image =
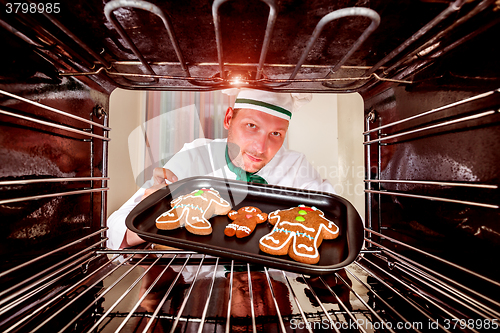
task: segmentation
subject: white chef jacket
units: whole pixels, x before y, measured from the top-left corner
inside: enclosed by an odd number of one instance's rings
[[[232,180],[236,180],[237,175],[230,170],[225,159],[227,139],[198,139],[186,145],[165,164],[164,168],[171,170],[180,180],[196,176],[210,176]],[[334,193],[334,187],[326,180],[321,179],[320,175],[307,160],[304,154],[281,147],[271,161],[256,173],[266,180],[268,184],[289,187]],[[107,246],[112,249],[118,249],[122,242],[126,231],[125,219],[132,209],[140,202],[145,190],[153,185],[152,178],[126,202],[108,218],[107,223],[108,229],[107,233],[108,239]]]

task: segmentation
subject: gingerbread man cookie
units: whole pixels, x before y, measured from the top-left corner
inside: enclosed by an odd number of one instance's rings
[[[323,212],[315,207],[308,207],[304,205],[297,206],[286,210],[278,210],[269,214],[268,218],[269,222],[275,226],[271,232],[260,239],[259,244],[259,248],[264,252],[275,255],[284,255],[288,254],[291,258],[297,261],[309,264],[314,264],[318,262],[320,258],[318,249],[323,239],[335,239],[339,233],[339,229],[335,223],[325,218]]]
[[[207,235],[212,233],[212,227],[208,219],[215,215],[226,215],[231,209],[230,204],[220,196],[219,192],[211,188],[209,189],[203,188],[179,197],[170,202],[172,209],[160,215],[156,220],[156,225],[158,229],[169,230],[184,226],[190,233],[201,235]]]
[[[227,225],[224,232],[226,236],[232,236],[236,235],[237,238],[242,238],[250,235],[254,230],[257,224],[264,223],[267,219],[267,213],[263,213],[259,208],[248,206],[240,208],[238,211],[233,210],[228,213],[228,217],[235,222]]]

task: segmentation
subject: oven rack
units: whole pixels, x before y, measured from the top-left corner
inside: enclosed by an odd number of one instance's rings
[[[114,0],[106,4],[104,10],[107,18],[139,60],[147,74],[126,73],[111,71],[111,67],[101,67],[94,72],[82,73],[59,73],[63,76],[72,75],[95,75],[104,70],[108,75],[117,76],[128,79],[126,86],[130,88],[135,88],[154,85],[158,85],[158,79],[181,80],[198,86],[207,86],[220,89],[225,84],[253,84],[257,83],[267,88],[275,88],[287,85],[293,82],[318,82],[322,83],[344,81],[365,81],[373,79],[403,83],[411,83],[410,81],[385,79],[372,72],[367,77],[300,79],[295,78],[324,27],[329,23],[340,18],[350,16],[364,16],[371,19],[371,23],[346,54],[334,67],[326,66],[332,72],[336,72],[379,25],[380,17],[376,12],[368,8],[356,7],[340,9],[324,16],[318,23],[293,72],[288,79],[269,79],[263,73],[264,64],[277,14],[277,5],[275,0],[260,0],[269,6],[269,12],[265,35],[255,76],[253,79],[244,75],[238,75],[228,79],[223,55],[222,40],[219,11],[220,6],[229,0],[216,0],[212,5],[212,11],[217,48],[219,75],[215,74],[208,77],[192,77],[184,60],[170,20],[159,7],[146,1],[138,0]],[[164,24],[179,61],[176,65],[180,65],[185,76],[158,75],[146,60],[116,18],[112,15],[113,11],[127,7],[139,9],[148,11],[160,17]],[[129,77],[142,78],[152,78],[154,82],[128,80]],[[238,66],[248,67],[242,64],[232,64]],[[216,64],[203,64],[210,67]],[[198,90],[205,90],[201,87]]]
[[[473,320],[474,324],[464,331],[479,332],[478,323],[492,325],[500,316],[500,304],[495,297],[500,286],[497,281],[390,236],[383,228],[368,220],[365,239],[367,248],[363,249],[357,261],[347,268],[325,277],[307,276],[223,260],[186,251],[163,251],[147,249],[110,251],[103,248],[105,227],[82,238],[1,273],[0,278],[11,284],[0,292],[0,326],[5,332],[28,331],[42,331],[49,327],[58,327],[59,331],[81,330],[88,331],[95,324],[98,331],[114,331],[122,326],[122,331],[143,331],[161,324],[169,328],[187,329],[191,324],[204,331],[230,331],[236,326],[242,326],[249,331],[291,331],[294,326],[301,326],[295,331],[313,331],[326,326],[334,331],[344,331],[344,324],[361,332],[379,331],[376,327],[384,326],[386,331],[401,331],[395,325],[403,325],[407,331],[424,332],[433,324],[438,331],[451,332],[450,326]],[[164,309],[160,306],[145,312],[140,306],[124,310],[120,308],[124,303],[137,305],[140,299],[131,302],[125,301],[128,294],[144,282],[145,275],[158,267],[165,273],[171,268],[175,273],[165,282],[172,294],[162,293],[166,305],[171,304],[175,285],[190,293],[181,298],[179,306],[186,310],[163,314]],[[246,317],[237,317],[231,310],[233,288],[229,288],[227,297],[223,299],[224,315],[212,314],[217,305],[212,305],[221,286],[234,284],[235,273],[242,273],[251,277],[243,289],[252,290],[252,273],[259,276],[273,308],[264,314],[257,313],[257,301],[263,292],[251,293],[248,299],[253,304]],[[464,105],[471,101],[485,103],[487,107],[497,102],[499,90],[492,91],[407,118],[402,121],[366,129],[365,137],[373,133],[380,135],[381,130]],[[471,187],[480,190],[498,190],[498,185],[457,182],[399,180],[383,180],[378,173],[379,179],[367,179],[366,184],[403,183],[431,186]],[[56,263],[52,262],[25,280],[13,284],[9,277],[62,255],[76,245],[91,240],[92,243]],[[105,181],[108,177],[83,177],[71,179],[62,178],[46,180],[57,182],[86,180]],[[28,180],[2,181],[1,185],[12,185],[45,182],[45,178]],[[459,271],[469,277],[465,282],[446,272],[441,266]],[[438,269],[428,264],[428,260],[418,261],[413,254],[438,262]],[[193,308],[192,302],[205,295],[202,308]],[[407,249],[409,253],[394,250],[388,242]],[[123,282],[129,274],[136,276],[130,284]],[[111,291],[120,286],[124,290],[111,297]],[[289,302],[287,311],[283,310],[283,294]],[[122,270],[128,273],[115,279],[113,274]],[[65,311],[77,307],[71,316],[64,316]],[[24,309],[28,313],[19,318],[14,315]],[[367,149],[381,142],[377,141],[366,145]],[[189,270],[188,279],[184,280],[184,269]],[[145,295],[155,292],[154,285],[149,290]],[[476,290],[477,283],[483,285],[482,290]],[[91,324],[82,329],[82,323]],[[283,289],[275,290],[278,283]],[[216,280],[218,288],[212,288]],[[421,126],[427,126],[427,120]]]
[[[225,260],[188,251],[170,250],[153,250],[148,246],[143,249],[107,250],[102,248],[105,238],[32,276],[0,292],[0,326],[3,332],[43,331],[49,326],[52,331],[145,332],[159,325],[171,331],[186,330],[230,332],[242,326],[249,331],[284,332],[297,331],[311,332],[326,328],[339,333],[353,327],[359,332],[394,331],[424,332],[432,325],[441,331],[450,332],[449,325],[475,321],[463,331],[478,332],[477,325],[488,323],[492,326],[500,316],[499,302],[387,248],[366,237],[367,244],[376,246],[363,250],[357,261],[344,269],[322,277],[309,276]],[[27,271],[34,265],[104,232],[99,230],[93,233],[0,274],[1,280],[20,271]],[[500,287],[499,283],[460,268],[490,285],[489,290]],[[240,314],[242,301],[249,303],[245,317]],[[22,317],[15,317],[22,308],[31,310]],[[366,228],[367,233],[387,238]],[[63,315],[68,309],[74,309],[71,316]],[[444,264],[451,264],[438,258]]]
[[[492,117],[497,117],[500,112],[500,88],[489,91],[404,118],[400,120],[381,124],[381,117],[378,118],[379,125],[372,128],[372,124],[376,121],[377,116],[375,110],[371,110],[366,117],[365,122],[364,143],[366,154],[365,169],[371,171],[366,173],[367,177],[364,181],[367,187],[364,191],[367,195],[368,206],[372,206],[373,195],[377,194],[380,202],[383,195],[412,198],[493,209],[499,209],[500,207],[497,203],[481,202],[436,196],[423,195],[406,191],[392,191],[382,188],[383,184],[396,186],[401,185],[414,185],[418,189],[426,186],[437,187],[472,188],[480,190],[498,190],[499,186],[495,184],[484,184],[472,182],[426,180],[404,179],[384,179],[381,174],[382,155],[381,148],[406,142],[402,138],[406,136],[408,140],[419,140],[429,133],[437,135],[441,133],[451,126],[459,125],[466,126],[467,123],[484,119],[491,122]],[[377,149],[376,178],[372,180],[372,149]],[[369,229],[376,227],[373,223],[372,210],[367,210],[367,225]],[[473,103],[477,103],[473,110],[467,109],[466,113],[460,111],[459,107],[467,107]],[[381,220],[381,210],[378,209],[378,230],[380,230]],[[440,117],[435,121],[429,117]],[[451,115],[445,115],[444,112],[452,112]],[[391,133],[390,128],[397,128]],[[420,122],[416,126],[414,122]]]
[[[105,227],[105,194],[109,189],[106,182],[110,179],[107,175],[107,153],[109,138],[108,116],[105,110],[97,104],[89,114],[90,120],[82,117],[20,96],[0,89],[0,94],[12,99],[0,107],[0,114],[11,118],[14,122],[18,121],[23,122],[35,127],[40,124],[43,128],[49,128],[52,134],[79,141],[86,142],[90,145],[88,176],[72,177],[32,178],[20,177],[23,179],[5,180],[0,181],[0,188],[8,189],[46,183],[56,183],[62,185],[70,183],[87,183],[88,185],[62,192],[44,193],[26,196],[4,198],[0,199],[0,205],[13,204],[28,201],[75,195],[89,194],[92,198],[95,193],[101,193],[101,227]],[[100,140],[102,144],[102,177],[94,176],[95,144],[94,140]],[[35,107],[35,111],[48,112],[42,116],[32,112],[28,113],[22,110],[26,107]],[[63,134],[56,134],[53,129],[77,135],[77,137],[67,136]],[[88,125],[90,127],[77,127],[73,124],[66,124],[71,121]],[[94,118],[102,119],[103,125],[90,119]],[[103,134],[96,134],[96,130],[100,130]],[[96,184],[101,184],[97,188]]]
[[[101,128],[106,131],[110,131],[111,128],[93,121],[72,114],[43,104],[17,95],[0,89],[0,94],[7,96],[19,101],[24,102],[51,112],[54,113],[86,123],[92,126]],[[102,139],[109,140],[108,138],[100,137]],[[86,133],[83,135],[88,135],[91,133]],[[104,110],[100,109],[99,111],[101,112]]]
[[[43,13],[51,22],[80,46],[97,62],[90,71],[60,71],[59,75],[66,76],[99,75],[124,88],[141,89],[196,90],[200,91],[218,89],[243,85],[262,89],[288,91],[315,89],[321,89],[333,92],[355,92],[372,87],[376,83],[383,81],[411,84],[413,80],[407,79],[415,70],[433,61],[423,60],[412,68],[407,65],[422,56],[428,57],[437,52],[444,39],[457,29],[493,4],[495,0],[484,0],[449,26],[433,36],[427,36],[430,32],[453,14],[458,13],[466,1],[456,0],[434,18],[376,64],[367,68],[355,67],[360,74],[353,75],[350,71],[354,67],[342,66],[346,61],[377,27],[380,20],[379,14],[368,8],[358,7],[340,9],[326,15],[319,21],[296,65],[281,65],[265,63],[266,56],[277,16],[277,5],[275,0],[260,0],[270,8],[258,64],[230,64],[225,62],[223,54],[219,7],[228,0],[213,1],[212,8],[218,63],[189,64],[185,61],[168,14],[154,4],[141,0],[114,0],[107,3],[104,9],[108,22],[112,25],[135,55],[140,62],[106,61],[56,19],[47,13]],[[328,70],[327,76],[296,78],[310,51],[324,26],[330,22],[344,16],[364,16],[371,19],[371,23],[338,63],[334,65],[319,66]],[[120,23],[113,15],[114,10],[125,7],[144,10],[160,17],[179,61],[171,63],[154,63],[147,61]],[[285,74],[274,77],[265,74],[265,69],[269,70],[275,66],[289,67],[294,69],[289,77]],[[465,37],[438,52],[443,53],[448,52],[465,42],[469,37]],[[184,75],[167,75],[163,66],[180,68]],[[205,74],[201,76],[191,76],[189,67],[200,68]],[[117,66],[127,63],[128,71],[117,70]],[[390,68],[382,67],[394,60],[398,60]],[[251,74],[246,73],[249,67],[254,68]],[[414,47],[418,40],[422,44]],[[407,66],[406,72],[400,70]],[[404,54],[409,49],[410,53]]]
[[[106,136],[91,133],[94,126],[102,129],[105,133],[111,130],[109,127],[81,117],[45,105],[2,90],[0,90],[0,94],[7,96],[22,102],[30,104],[54,114],[62,116],[65,118],[69,118],[89,124],[90,128],[79,129],[53,121],[48,121],[36,118],[32,116],[27,116],[22,114],[17,110],[12,110],[11,108],[7,108],[3,106],[0,109],[0,114],[34,123],[69,132],[92,138],[100,139],[104,141],[109,141],[110,139]],[[100,109],[101,113],[104,110]]]
[[[422,233],[412,233],[407,226],[412,220],[400,220],[406,227],[397,226],[398,218],[388,222],[387,212],[394,209],[394,203],[399,203],[400,198],[410,198],[409,202],[423,211],[437,207],[430,215],[436,212],[480,212],[485,220],[498,216],[498,184],[469,181],[452,181],[435,179],[396,179],[388,177],[391,173],[383,173],[383,150],[407,144],[411,147],[423,140],[436,136],[459,131],[463,128],[469,130],[498,124],[500,89],[495,89],[428,110],[407,113],[404,117],[399,116],[397,121],[390,121],[390,112],[379,112],[374,108],[366,110],[364,139],[366,171],[365,188],[367,203],[367,218],[365,230],[365,246],[376,251],[369,255],[365,254],[358,262],[386,287],[393,290],[396,281],[403,289],[402,294],[420,295],[427,305],[423,308],[417,308],[409,296],[404,301],[437,325],[435,328],[445,331],[465,330],[480,331],[484,328],[473,324],[467,328],[443,325],[451,321],[457,323],[464,320],[464,314],[468,312],[469,320],[475,319],[482,323],[500,320],[499,282],[490,276],[489,268],[479,270],[466,259],[472,259],[482,263],[486,259],[483,247],[477,249],[470,243],[461,246],[471,246],[471,251],[483,257],[460,258],[449,254],[453,250],[439,248],[440,238],[435,239]],[[438,313],[448,318],[435,320]],[[437,205],[424,204],[427,200]],[[452,232],[448,237],[456,237]],[[426,241],[435,242],[426,245]],[[452,244],[450,240],[444,246]],[[429,308],[435,309],[426,313]]]

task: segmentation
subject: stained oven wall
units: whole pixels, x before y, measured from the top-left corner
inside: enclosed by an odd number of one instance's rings
[[[99,230],[106,223],[101,211],[105,205],[105,192],[96,189],[108,187],[101,178],[106,176],[106,154],[102,138],[107,135],[103,129],[0,93],[0,102],[2,113],[0,117],[0,182],[14,181],[19,182],[0,187],[1,200],[8,200],[1,205],[1,224],[3,230],[0,241],[0,253],[7,259],[2,261],[2,268],[13,266],[17,261],[32,258]],[[94,111],[98,107],[108,111],[108,95],[106,91],[89,87],[86,83],[72,79],[65,79],[59,84],[46,84],[41,80],[35,84],[0,85],[0,90],[37,102],[97,123],[103,124],[105,120],[96,118]],[[98,235],[76,245],[70,251],[77,251],[96,242],[101,235]],[[93,134],[98,137],[89,136],[54,127],[51,125],[61,126]],[[56,196],[52,194],[84,190],[84,194],[77,194]],[[63,177],[76,179],[72,181],[49,181],[50,179]],[[18,183],[24,180],[44,180],[49,180],[28,184]],[[80,181],[77,179],[93,177],[100,179]]]
[[[368,194],[368,200],[372,202],[369,221],[375,230],[417,248],[498,281],[499,273],[498,265],[492,265],[491,255],[498,252],[500,244],[499,212],[498,205],[500,198],[498,188],[500,181],[498,170],[500,159],[500,115],[497,111],[500,103],[499,93],[492,90],[441,89],[428,85],[415,90],[398,87],[375,91],[370,95],[365,95],[365,115],[375,117],[366,123],[366,130],[403,120],[438,108],[437,112],[376,131],[366,138],[367,142],[386,137],[389,139],[367,145],[371,163],[367,179],[382,180],[382,183],[371,182],[367,189],[397,194]],[[373,235],[373,239],[382,244],[460,281],[462,272],[411,251],[407,248]],[[483,94],[485,97],[438,111],[440,107]],[[474,288],[486,285],[469,277],[462,281]],[[420,195],[425,198],[406,197],[398,194]],[[399,180],[404,182],[396,183],[383,182],[389,180]],[[459,202],[447,202],[442,200],[452,199]],[[486,188],[468,186],[486,185]],[[417,181],[417,183],[407,183],[403,181]],[[424,184],[427,180],[434,184]]]

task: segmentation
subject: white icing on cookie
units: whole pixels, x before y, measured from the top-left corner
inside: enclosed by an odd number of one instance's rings
[[[294,238],[292,246],[292,249],[295,255],[302,257],[308,258],[312,258],[314,259],[319,257],[319,255],[317,241],[320,234],[320,231],[318,231],[315,236],[314,239],[313,243],[313,247],[308,247],[307,245],[303,244],[302,243],[297,245],[296,242],[297,238]],[[309,251],[314,251],[314,253],[312,254],[308,254],[299,252],[298,249],[301,245],[312,250]],[[321,230],[321,226],[320,229],[318,230]]]
[[[278,244],[280,243],[279,240],[274,239],[272,236],[266,236],[262,239],[269,240],[271,240],[273,243]],[[265,245],[264,243],[263,245]]]
[[[310,228],[305,226],[301,223],[296,223],[285,221],[284,221],[279,224],[283,225],[285,224],[289,225],[302,227],[304,229],[311,232],[315,232],[315,230],[314,228]]]
[[[314,249],[316,250],[314,254],[310,255],[302,253],[299,253],[297,249],[300,245],[304,245],[305,246],[304,244],[300,244],[296,245],[296,237],[294,240],[293,245],[293,249],[294,253],[298,256],[309,258],[315,258],[319,257],[319,252],[317,251],[318,245],[317,246],[319,235],[321,234],[321,230],[324,229],[331,233],[332,234],[337,234],[338,232],[338,228],[334,233],[333,231],[328,229],[324,223],[321,223],[318,231],[315,235],[313,243]]]
[[[207,198],[202,195],[193,195],[202,190],[196,190],[186,195],[184,195],[172,200],[171,204],[173,208],[159,216],[156,220],[156,223],[163,224],[172,224],[179,223],[179,227],[184,226],[186,222],[191,227],[195,229],[210,229],[211,225],[207,218],[211,218],[211,216],[206,216],[206,214],[213,203],[223,207],[230,207],[229,203],[219,196],[219,192],[212,188],[208,191],[204,191],[216,196],[216,198]],[[184,205],[178,205],[182,200],[192,198],[197,200],[210,201],[204,212],[200,206],[192,204]],[[201,223],[205,226],[196,226],[189,222],[190,209],[202,211],[202,217],[192,216],[190,220],[196,220],[192,223]],[[178,219],[169,221],[159,221],[160,218],[164,216],[174,217],[175,215],[173,212],[174,208],[178,213],[180,208],[183,208]],[[188,214],[187,218],[183,218],[185,214]]]
[[[245,226],[239,226],[237,230],[240,230],[245,232],[249,234],[253,231],[249,228]]]
[[[166,216],[173,217],[176,215],[174,213],[170,213],[170,211],[166,211],[168,212],[163,213],[160,217]]]
[[[314,248],[312,247],[310,247],[304,244],[300,244],[296,247],[299,248],[303,248],[307,251],[309,251],[309,252],[314,250]]]
[[[332,235],[338,234],[339,230],[337,226],[333,222],[326,219],[322,211],[313,206],[311,209],[318,213],[323,220],[323,223],[320,223],[317,231],[313,228],[307,227],[300,223],[285,221],[280,221],[281,217],[278,213],[290,210],[295,208],[295,207],[285,210],[278,210],[273,212],[268,215],[268,220],[276,219],[278,220],[274,223],[275,227],[271,233],[261,238],[259,242],[265,247],[275,251],[281,250],[289,241],[292,236],[293,238],[292,250],[296,256],[315,259],[319,257],[318,246],[318,239],[323,229],[327,230]],[[274,247],[263,242],[265,240],[272,240],[274,244],[279,245],[280,241],[275,239],[271,235],[274,233],[280,233],[282,232],[290,234],[287,238],[280,246]],[[282,228],[285,224],[293,226],[298,226],[313,234],[308,236],[307,232],[303,233],[293,231]],[[298,237],[303,237],[312,240],[312,247],[302,243],[297,244]],[[300,253],[298,249],[303,248],[309,252],[315,252],[311,254]],[[304,205],[298,205],[298,207],[307,207]],[[328,227],[326,224],[328,221]]]
[[[189,214],[189,209],[188,211],[187,207],[184,207],[181,212],[182,213],[177,215],[179,215],[178,219],[174,220],[164,221],[159,221],[160,218],[166,214],[167,216],[171,216],[172,217],[176,215],[173,213],[169,213],[172,212],[174,210],[173,208],[169,211],[163,214],[158,218],[156,219],[156,223],[165,224],[177,223],[178,221],[182,226],[183,224],[179,222],[183,217],[185,213],[188,214]]]
[[[237,230],[238,227],[239,226],[233,223],[229,224],[225,227],[228,228],[232,229]]]
[[[189,220],[185,222],[189,225],[189,226],[195,229],[210,229],[211,227],[211,225],[209,221],[204,218],[201,219],[196,216],[192,217],[192,220],[195,220],[194,224],[195,223],[201,223],[206,225],[204,226],[196,226],[193,224],[189,223]]]

